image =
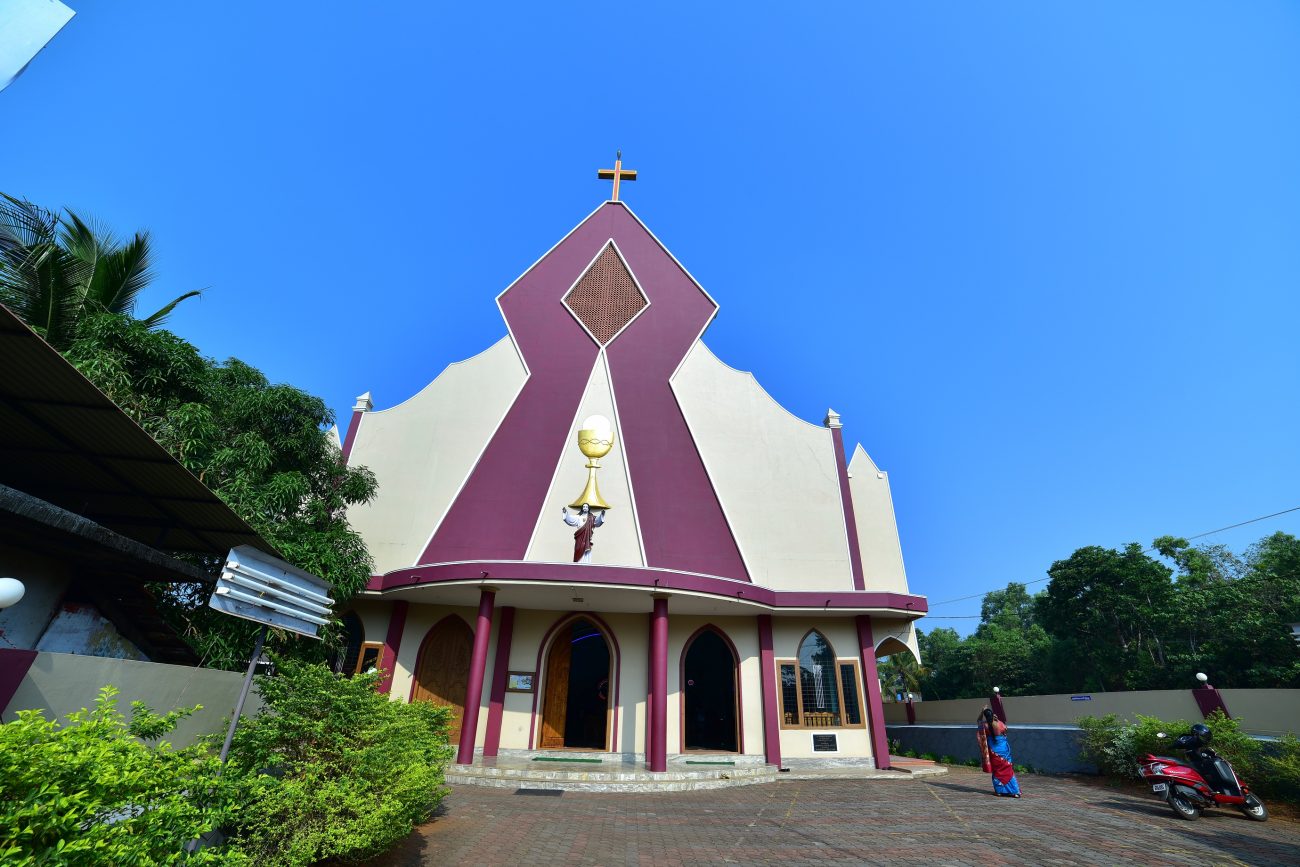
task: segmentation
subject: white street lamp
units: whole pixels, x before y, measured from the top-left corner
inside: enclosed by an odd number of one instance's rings
[[[0,577],[0,609],[8,608],[18,603],[23,597],[25,593],[25,585],[17,579],[8,577]]]

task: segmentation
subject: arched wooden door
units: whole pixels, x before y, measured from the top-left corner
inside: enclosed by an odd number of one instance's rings
[[[451,615],[438,622],[429,632],[422,643],[417,660],[411,700],[452,706],[453,716],[449,724],[449,736],[453,745],[459,737],[467,688],[473,641],[472,631],[461,617]]]
[[[609,700],[612,674],[612,657],[604,633],[589,620],[578,618],[560,627],[552,642],[546,662],[540,745],[542,749],[582,749],[603,751],[609,749],[609,727],[612,704]]]

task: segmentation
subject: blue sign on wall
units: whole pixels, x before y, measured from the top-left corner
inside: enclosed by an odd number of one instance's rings
[[[1071,701],[1088,701],[1092,700],[1090,695],[1071,695]]]

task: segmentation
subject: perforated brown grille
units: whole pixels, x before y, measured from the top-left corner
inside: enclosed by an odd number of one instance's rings
[[[601,345],[605,344],[643,308],[647,303],[613,246],[608,244],[592,265],[565,298],[565,302]]]

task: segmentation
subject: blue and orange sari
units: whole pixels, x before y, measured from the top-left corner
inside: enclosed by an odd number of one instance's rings
[[[992,774],[992,781],[995,794],[1005,796],[1019,796],[1020,790],[1014,771],[1009,743],[1006,736],[1007,726],[998,719],[992,723],[993,735],[989,735],[987,726],[981,722],[976,730],[981,751],[983,770]]]

